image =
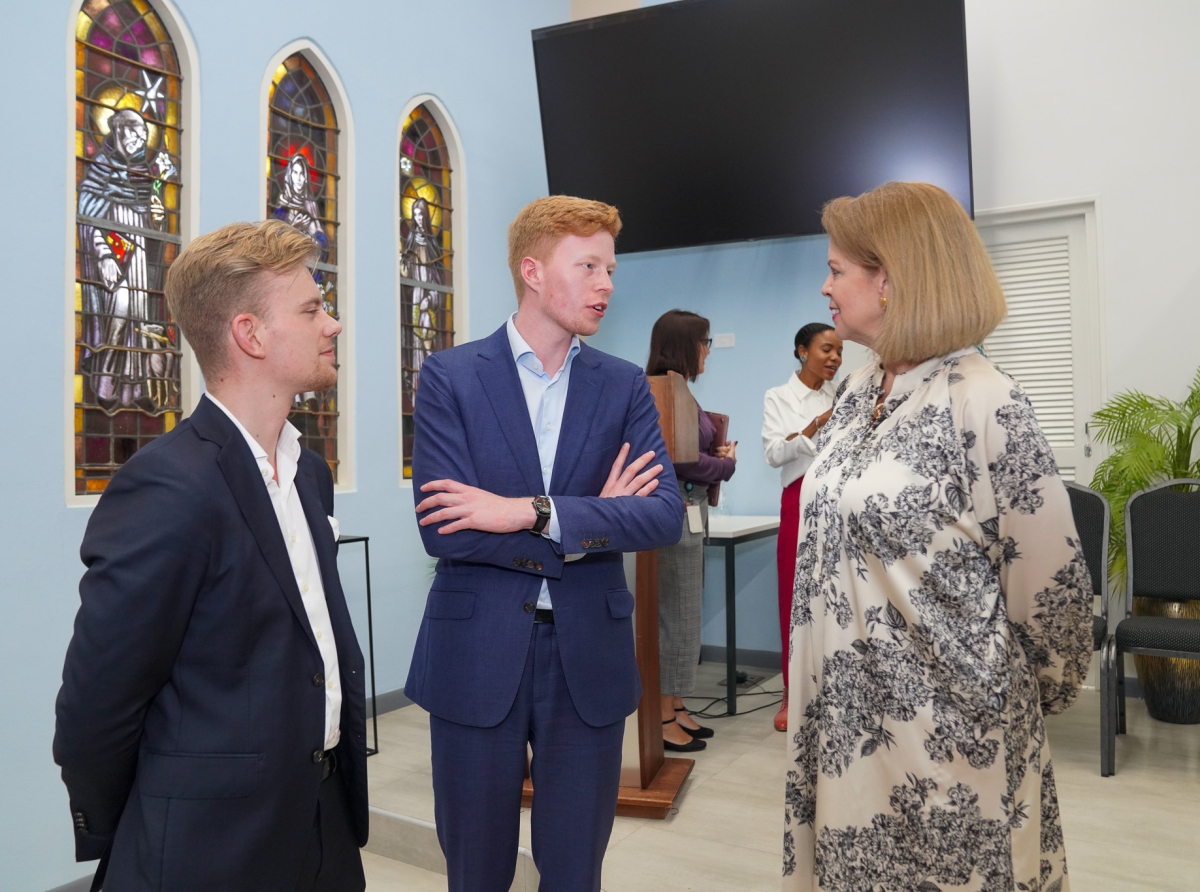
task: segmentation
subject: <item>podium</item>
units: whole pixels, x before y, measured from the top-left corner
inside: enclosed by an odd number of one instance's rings
[[[637,711],[626,724],[627,753],[632,749],[627,738],[636,733],[636,766],[623,764],[616,812],[618,816],[664,819],[671,809],[682,785],[695,765],[692,759],[665,757],[662,734],[659,649],[658,638],[658,551],[637,552],[634,593],[636,600],[634,617],[636,655],[643,692]],[[655,401],[668,454],[673,463],[696,461],[699,456],[697,404],[688,390],[685,377],[670,371],[666,376],[653,376],[648,379]],[[521,804],[526,808],[532,804],[533,792],[531,781],[527,776]]]

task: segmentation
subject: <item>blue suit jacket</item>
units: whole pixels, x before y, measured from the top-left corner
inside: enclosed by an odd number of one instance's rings
[[[619,721],[636,709],[640,694],[632,630],[633,599],[623,574],[622,553],[674,545],[681,534],[683,508],[646,378],[638,367],[584,345],[573,363],[550,491],[561,532],[561,545],[527,531],[499,534],[465,530],[441,536],[440,523],[420,528],[426,551],[439,558],[404,692],[432,714],[462,724],[488,728],[503,720],[513,704],[524,669],[541,582],[548,578],[563,669],[574,705],[585,722],[596,727]],[[422,366],[414,413],[413,480],[415,501],[425,498],[419,487],[432,480],[448,478],[507,497],[536,496],[544,490],[534,433],[504,326],[487,338],[434,354]],[[619,449],[629,441],[631,458],[653,449],[663,468],[657,489],[647,497],[598,498]],[[564,563],[565,554],[585,554],[581,559]]]
[[[139,451],[116,473],[90,519],[80,552],[87,570],[80,584],[81,602],[57,700],[54,753],[70,795],[79,861],[108,856],[106,888],[125,890],[292,892],[312,828],[323,767],[311,758],[323,746],[325,717],[324,665],[303,606],[280,527],[253,455],[240,432],[220,409],[204,398],[192,416],[171,432]],[[347,785],[358,842],[367,841],[364,663],[339,582],[332,526],[333,488],[328,466],[313,452],[303,450],[295,482],[314,541],[338,652],[343,697],[338,777]]]

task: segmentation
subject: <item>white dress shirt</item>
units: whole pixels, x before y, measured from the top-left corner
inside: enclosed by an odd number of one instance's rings
[[[816,417],[832,407],[835,391],[832,382],[825,382],[815,391],[800,381],[798,374],[792,373],[784,385],[770,389],[765,393],[762,435],[764,454],[769,465],[781,469],[781,481],[784,488],[804,475],[816,455],[815,444],[801,433]],[[800,434],[789,441],[785,439],[792,433]]]
[[[241,433],[254,456],[277,517],[306,613],[324,664],[325,690],[325,731],[324,750],[334,749],[340,738],[340,716],[342,696],[337,651],[313,538],[294,482],[301,453],[300,432],[286,420],[276,443],[277,478],[265,451],[235,416],[218,400],[210,394],[204,395],[225,413]],[[330,521],[336,531],[336,525],[331,516]]]
[[[506,329],[537,444],[544,489],[539,495],[548,495],[569,385],[571,367],[574,359],[581,349],[579,338],[574,336],[562,366],[553,376],[548,375],[532,349],[516,329],[514,313],[508,320]],[[551,499],[551,512],[549,521],[542,534],[557,544],[562,540],[557,517]],[[547,580],[543,579],[537,605],[538,609],[552,609]]]

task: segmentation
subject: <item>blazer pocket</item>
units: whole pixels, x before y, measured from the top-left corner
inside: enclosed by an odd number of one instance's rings
[[[246,797],[256,793],[261,757],[257,754],[212,754],[158,753],[144,750],[139,757],[137,773],[141,793],[149,796],[182,799],[230,799]]]
[[[610,613],[613,618],[622,619],[631,616],[635,607],[635,599],[632,593],[626,588],[609,590],[607,594],[607,600]]]
[[[453,590],[434,589],[429,592],[425,614],[427,618],[448,619],[466,619],[472,617],[476,596],[476,592]]]

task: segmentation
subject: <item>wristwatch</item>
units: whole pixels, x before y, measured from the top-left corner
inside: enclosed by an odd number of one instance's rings
[[[538,535],[542,534],[550,519],[551,515],[551,502],[548,496],[543,495],[539,495],[532,500],[532,504],[536,513],[536,519],[533,526],[529,531],[533,534]]]

